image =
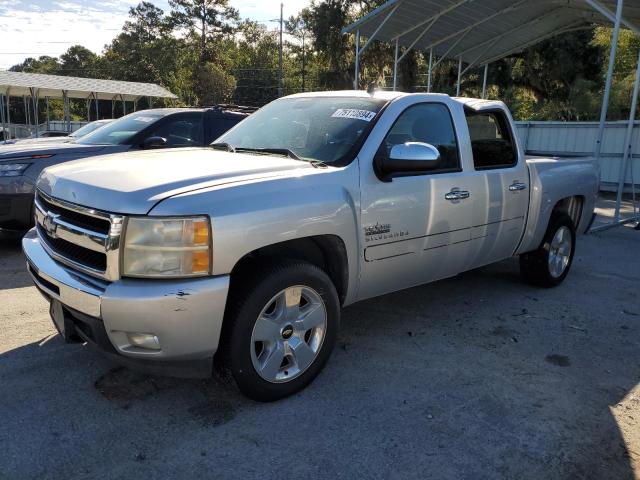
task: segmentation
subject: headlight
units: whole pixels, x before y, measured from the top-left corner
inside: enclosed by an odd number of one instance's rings
[[[127,222],[124,245],[123,268],[122,275],[136,277],[179,277],[202,276],[210,273],[210,223],[208,217],[176,218],[130,217]]]
[[[22,175],[24,171],[30,164],[0,164],[0,177],[16,177]]]

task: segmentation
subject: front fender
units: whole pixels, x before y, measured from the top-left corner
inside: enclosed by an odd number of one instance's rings
[[[349,267],[349,283],[345,303],[349,303],[356,296],[359,267],[358,245],[359,203],[357,168],[345,167],[306,171],[294,177],[265,179],[236,184],[225,185],[179,195],[165,200],[152,209],[150,215],[186,215],[207,214],[212,218],[213,242],[213,275],[221,275],[230,273],[239,260],[249,253],[260,248],[279,243],[312,236],[331,235],[339,237],[345,244]]]

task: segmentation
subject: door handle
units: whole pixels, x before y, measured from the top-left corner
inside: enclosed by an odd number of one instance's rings
[[[527,186],[525,183],[518,182],[514,182],[513,184],[509,186],[509,191],[513,191],[512,192],[524,190],[528,187]]]
[[[452,190],[452,191],[446,194],[445,195],[445,199],[449,201],[458,201],[464,199],[466,199],[470,197],[470,192],[466,191],[456,190]]]

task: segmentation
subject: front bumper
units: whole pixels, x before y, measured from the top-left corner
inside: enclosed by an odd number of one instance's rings
[[[189,365],[210,365],[218,346],[229,285],[229,276],[182,280],[153,280],[123,279],[110,283],[90,277],[57,263],[45,252],[34,228],[27,233],[22,242],[28,268],[35,284],[46,297],[60,301],[65,311],[65,318],[84,341],[95,344],[107,353],[115,354],[126,364],[149,367],[154,373],[165,373],[181,376],[195,376],[188,373],[180,373],[180,364],[184,364],[186,372]],[[131,344],[127,333],[141,333],[154,335],[158,338],[160,350],[145,349]],[[91,335],[84,328],[88,324]],[[100,337],[109,341],[99,341]]]
[[[33,184],[28,181],[23,177],[0,177],[0,230],[6,230],[25,231],[33,225],[33,212],[32,208],[34,197],[35,188]]]

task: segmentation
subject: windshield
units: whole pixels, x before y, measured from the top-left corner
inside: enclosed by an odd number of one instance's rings
[[[68,136],[75,138],[80,138],[111,122],[98,121],[94,121],[85,125]]]
[[[133,113],[112,122],[77,140],[78,144],[105,145],[109,145],[126,144],[136,134],[162,117],[162,115],[142,111]]]
[[[298,97],[280,99],[271,103],[241,122],[234,128],[217,139],[215,143],[228,144],[229,150],[265,150],[288,151],[302,159],[321,161],[329,164],[341,161],[364,136],[376,115],[387,101],[378,99],[347,97]]]

